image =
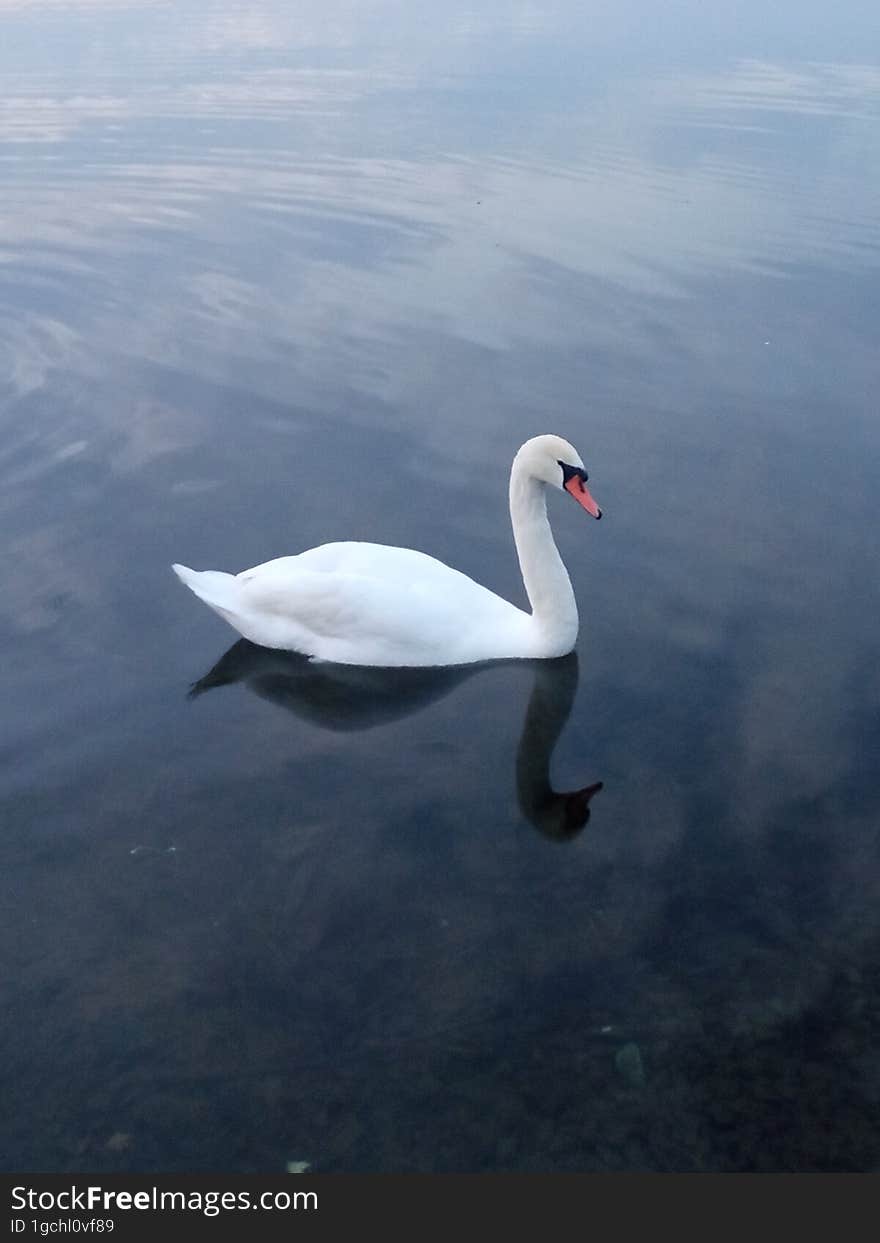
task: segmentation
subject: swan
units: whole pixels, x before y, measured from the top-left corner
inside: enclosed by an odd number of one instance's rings
[[[360,542],[327,543],[295,555],[274,559],[234,575],[217,571],[196,571],[176,563],[172,568],[183,583],[245,638],[263,647],[299,652],[314,659],[341,664],[390,667],[435,667],[504,659],[554,658],[571,652],[578,634],[578,611],[570,580],[554,541],[546,511],[546,488],[564,490],[597,520],[602,513],[586,486],[588,474],[576,449],[560,436],[540,435],[525,442],[514,456],[509,483],[509,508],[521,573],[532,611],[526,612],[433,557],[411,549]]]

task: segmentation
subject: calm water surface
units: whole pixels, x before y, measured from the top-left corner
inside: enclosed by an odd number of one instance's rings
[[[466,2],[414,6],[398,0],[192,0],[191,4],[3,0],[0,122],[0,582],[0,862],[4,984],[2,1166],[10,1170],[284,1170],[291,1160],[322,1170],[867,1170],[880,1166],[880,591],[877,554],[880,79],[872,4],[745,3],[723,17],[696,3]],[[598,526],[561,500],[551,516],[582,607],[579,651],[570,660],[407,675],[351,670],[344,680],[242,643],[170,574],[171,561],[232,570],[331,539],[354,537],[422,547],[521,602],[505,503],[508,463],[523,438],[549,430],[579,446],[607,520]],[[562,795],[603,782],[590,804]]]

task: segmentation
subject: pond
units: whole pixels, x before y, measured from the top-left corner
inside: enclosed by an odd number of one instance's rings
[[[880,1167],[880,579],[877,553],[880,81],[869,4],[745,3],[722,15],[690,0],[609,6],[565,0],[409,5],[400,0],[194,0],[188,5],[4,0],[0,129],[0,505],[1,521],[0,881],[4,975],[2,1168],[12,1170],[283,1172],[297,1161],[316,1171],[864,1171]],[[571,657],[423,671],[337,670],[247,644],[174,579],[171,563],[232,571],[337,539],[420,548],[524,605],[506,503],[510,460],[524,439],[546,431],[567,437],[584,457],[603,522],[552,496],[549,515],[580,606],[581,632]]]

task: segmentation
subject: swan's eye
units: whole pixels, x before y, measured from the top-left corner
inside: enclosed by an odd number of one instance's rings
[[[587,472],[584,468],[571,466],[561,461],[558,462],[563,472],[563,487],[572,479],[576,477],[580,479],[582,483],[586,482],[589,477]]]

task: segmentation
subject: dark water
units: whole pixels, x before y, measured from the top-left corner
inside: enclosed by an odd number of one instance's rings
[[[0,142],[0,511],[2,1024],[2,1166],[8,1170],[284,1170],[291,1160],[322,1170],[868,1170],[880,1165],[880,653],[877,537],[880,86],[873,4],[740,4],[721,16],[701,4],[449,3],[200,0],[178,4],[2,3]],[[424,548],[521,601],[506,511],[506,471],[520,441],[543,430],[567,435],[582,452],[606,520],[597,526],[561,502],[551,516],[582,607],[576,660],[332,681],[302,663],[244,646],[170,574],[171,561],[232,570],[330,539],[356,537]],[[589,807],[559,794],[604,782]]]

